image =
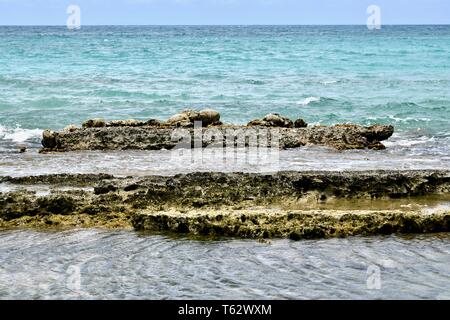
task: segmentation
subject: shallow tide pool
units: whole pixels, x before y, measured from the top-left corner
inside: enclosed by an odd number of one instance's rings
[[[267,243],[250,240],[225,239],[219,240],[191,239],[139,233],[132,231],[112,231],[91,229],[53,232],[45,232],[25,230],[0,230],[0,299],[49,299],[53,298],[76,299],[251,299],[444,299],[450,299],[450,234],[442,234],[407,236],[353,237],[343,239],[310,240],[296,242],[288,240],[273,240]]]

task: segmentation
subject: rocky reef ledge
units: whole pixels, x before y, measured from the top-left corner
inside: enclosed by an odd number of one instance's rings
[[[202,147],[214,145],[223,147],[238,146],[241,140],[243,146],[251,145],[252,138],[256,138],[259,147],[275,147],[283,149],[295,148],[307,145],[317,145],[333,147],[339,150],[368,148],[378,150],[386,147],[380,142],[387,139],[394,133],[394,127],[383,125],[363,126],[352,124],[345,124],[329,126],[309,126],[303,119],[291,120],[278,114],[270,114],[261,119],[252,120],[245,126],[230,125],[222,123],[218,111],[207,109],[201,111],[187,110],[173,116],[166,121],[151,119],[147,121],[133,120],[120,120],[106,121],[102,119],[93,119],[85,121],[81,128],[71,124],[63,130],[58,132],[47,130],[43,131],[42,152],[59,152],[81,150],[151,150],[172,149],[177,146],[190,148],[195,146],[195,142],[199,140]]]
[[[367,171],[345,172],[281,172],[274,174],[236,173],[194,173],[171,176],[117,177],[105,174],[95,175],[85,174],[71,175],[67,174],[23,177],[0,177],[0,227],[70,228],[81,227],[131,228],[156,232],[171,232],[207,236],[223,236],[253,238],[287,237],[293,239],[315,238],[357,235],[389,234],[397,233],[450,232],[450,210],[446,207],[434,210],[435,206],[450,202],[450,171],[426,171]]]
[[[433,233],[450,231],[450,211],[431,214],[425,214],[418,212],[407,212],[399,210],[291,210],[287,211],[279,210],[256,209],[250,210],[220,210],[209,212],[202,210],[186,212],[181,211],[157,212],[143,212],[133,218],[133,223],[136,229],[152,231],[168,231],[176,233],[188,233],[196,235],[237,237],[244,238],[288,238],[294,240],[337,237],[343,237],[355,235],[385,235],[395,233]]]

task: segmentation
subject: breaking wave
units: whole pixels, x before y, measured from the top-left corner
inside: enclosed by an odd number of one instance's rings
[[[8,128],[4,126],[0,125],[0,140],[8,140],[13,142],[18,143],[39,139],[42,134],[43,130],[39,129],[24,129],[19,127],[13,128]]]
[[[303,100],[298,102],[297,104],[304,106],[306,106],[310,104],[310,103],[319,102],[320,102],[320,97],[316,97],[312,96],[310,97],[308,97]]]

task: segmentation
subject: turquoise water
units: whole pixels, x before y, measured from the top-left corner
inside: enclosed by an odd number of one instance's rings
[[[429,155],[430,159],[439,159],[439,166],[448,165],[450,150],[450,26],[385,26],[380,30],[370,31],[364,26],[181,26],[85,27],[77,31],[69,31],[63,27],[0,27],[0,150],[15,150],[20,142],[38,148],[41,129],[56,129],[94,117],[110,119],[127,118],[145,119],[152,118],[165,119],[181,109],[211,107],[220,111],[224,122],[243,123],[271,112],[278,112],[293,118],[302,117],[309,123],[330,124],[348,122],[368,125],[375,123],[394,124],[397,133],[387,146],[401,148],[403,154]]]
[[[72,33],[61,27],[0,27],[0,175],[32,175],[58,173],[111,173],[117,175],[173,174],[189,171],[237,171],[411,169],[450,169],[450,26],[384,26],[380,31],[370,31],[364,26],[325,26],[181,27],[85,27]],[[243,240],[199,241],[141,234],[129,231],[80,230],[50,233],[21,230],[2,230],[0,236],[0,299],[23,298],[180,298],[200,299],[204,298],[291,299],[301,298],[364,299],[449,299],[449,234],[424,236],[333,239],[296,242],[281,240],[264,243]],[[183,159],[173,159],[168,151],[79,152],[55,154],[38,154],[41,133],[44,128],[56,129],[94,117],[147,119],[154,118],[165,119],[181,109],[207,107],[220,110],[224,122],[243,123],[271,112],[278,112],[293,118],[301,117],[311,124],[357,123],[367,125],[375,123],[394,124],[397,133],[385,143],[388,149],[382,151],[364,150],[340,152],[330,149],[309,147],[281,152],[278,166],[267,165],[218,166],[215,161],[188,166]],[[370,266],[380,268],[381,283],[380,290],[368,290],[367,273]],[[75,290],[69,285],[72,267],[79,267],[81,288]],[[28,145],[27,153],[17,152],[20,144]],[[0,192],[8,191],[9,186],[0,183]]]
[[[182,108],[210,106],[220,110],[227,121],[243,123],[269,112],[278,111],[291,117],[303,117],[309,122],[333,123],[340,122],[355,122],[367,124],[373,122],[394,123],[402,129],[428,128],[433,131],[448,130],[450,110],[450,26],[385,27],[377,32],[368,31],[365,26],[339,27],[268,26],[264,27],[84,27],[80,31],[70,32],[61,27],[0,27],[0,113],[2,125],[29,128],[60,128],[70,123],[77,123],[89,117],[121,118],[130,117],[145,119],[150,117],[165,118]]]

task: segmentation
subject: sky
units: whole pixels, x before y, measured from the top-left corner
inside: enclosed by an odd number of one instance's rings
[[[68,17],[66,10],[69,5],[78,5],[81,10],[81,25],[210,25],[215,24],[223,25],[236,24],[240,25],[253,24],[297,24],[301,25],[320,24],[330,25],[343,24],[365,24],[369,15],[366,11],[369,5],[377,5],[381,10],[381,24],[450,24],[450,0],[68,0],[0,0],[0,25],[65,25]]]

